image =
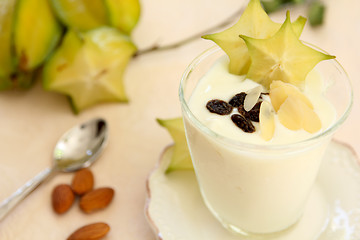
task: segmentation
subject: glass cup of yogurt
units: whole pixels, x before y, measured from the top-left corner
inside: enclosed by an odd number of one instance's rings
[[[252,133],[244,133],[232,123],[229,116],[222,116],[211,113],[205,107],[208,100],[215,99],[230,100],[236,93],[248,91],[257,86],[255,82],[244,80],[244,76],[238,76],[230,74],[227,69],[228,61],[226,54],[217,46],[206,51],[196,58],[187,68],[182,77],[179,93],[188,144],[201,194],[206,205],[212,214],[229,230],[243,234],[263,234],[279,232],[288,228],[296,223],[301,217],[309,195],[314,184],[322,158],[327,146],[335,132],[348,116],[352,105],[352,89],[348,76],[340,64],[336,60],[322,61],[308,75],[305,88],[305,93],[313,103],[322,122],[323,126],[319,132],[312,134],[302,131],[294,131],[286,129],[277,120],[274,138],[270,141],[263,140],[258,132]]]

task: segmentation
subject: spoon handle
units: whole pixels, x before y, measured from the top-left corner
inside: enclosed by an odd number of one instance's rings
[[[53,172],[53,168],[47,168],[41,172],[32,179],[27,182],[15,192],[8,198],[3,201],[0,206],[0,221],[21,201],[27,196],[37,187]]]

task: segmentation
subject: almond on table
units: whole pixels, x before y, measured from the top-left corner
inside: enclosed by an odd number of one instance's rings
[[[110,226],[108,224],[101,222],[97,222],[99,223],[95,223],[87,225],[86,225],[78,229],[70,235],[67,239],[68,240],[99,240],[106,236],[107,234],[110,230]]]
[[[55,212],[59,214],[62,214],[69,210],[70,208],[73,204],[75,197],[75,196],[71,188],[68,184],[62,184],[55,187],[52,193],[52,206]]]
[[[82,195],[92,190],[94,186],[94,177],[92,173],[89,169],[85,168],[76,172],[73,178],[71,185],[71,187],[75,194]]]
[[[114,194],[114,190],[108,187],[105,187],[101,188],[95,189],[87,193],[80,198],[80,200],[79,205],[82,211],[86,213],[91,213],[98,210],[105,208],[110,204],[113,198]]]

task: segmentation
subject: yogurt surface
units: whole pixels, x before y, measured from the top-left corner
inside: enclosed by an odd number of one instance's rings
[[[199,82],[192,94],[188,104],[190,109],[197,118],[206,126],[218,134],[222,135],[231,139],[248,143],[264,145],[264,144],[273,145],[292,143],[304,140],[314,136],[302,129],[294,131],[288,129],[281,124],[275,113],[275,132],[273,137],[269,142],[262,139],[260,135],[260,128],[259,123],[253,122],[257,132],[251,133],[245,133],[232,122],[229,116],[224,116],[212,113],[207,110],[205,106],[208,101],[214,99],[220,99],[228,102],[233,96],[241,92],[245,92],[260,85],[259,84],[243,76],[233,75],[228,72],[229,59],[225,56],[218,60],[210,70],[204,76]],[[314,106],[314,110],[319,117],[322,123],[322,128],[316,134],[329,128],[336,119],[336,111],[323,95],[325,88],[320,74],[315,69],[308,74],[306,79],[303,94],[308,97]],[[270,97],[263,95],[264,100],[270,102]],[[234,107],[232,114],[239,113]]]

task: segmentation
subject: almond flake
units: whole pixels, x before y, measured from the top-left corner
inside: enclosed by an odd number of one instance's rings
[[[271,140],[274,134],[275,130],[275,120],[274,116],[275,114],[274,110],[272,106],[269,102],[265,101],[263,101],[261,105],[260,110],[259,119],[261,136],[264,140],[268,141]]]
[[[247,94],[244,100],[244,107],[245,111],[250,111],[255,105],[257,103],[262,91],[262,87],[260,85],[256,87],[255,87],[246,92]]]

